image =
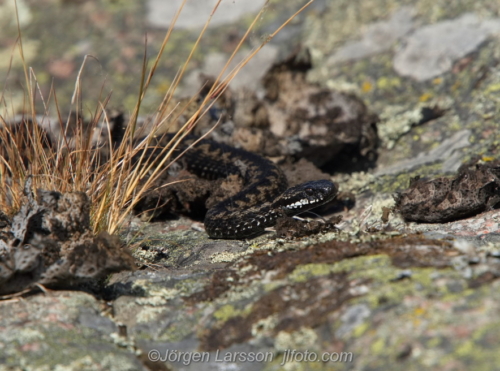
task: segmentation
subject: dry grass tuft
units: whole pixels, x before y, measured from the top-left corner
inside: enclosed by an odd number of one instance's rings
[[[61,192],[83,191],[91,198],[92,204],[91,218],[94,231],[116,232],[125,221],[140,198],[153,186],[154,182],[171,160],[174,148],[192,129],[215,102],[217,97],[225,91],[229,83],[258,51],[298,14],[315,0],[310,0],[256,48],[232,71],[226,72],[229,65],[265,10],[267,3],[257,15],[217,78],[206,97],[171,141],[154,160],[149,158],[146,151],[160,128],[166,122],[174,122],[184,113],[186,106],[171,112],[167,109],[192,57],[221,1],[217,3],[211,15],[205,24],[188,58],[180,69],[153,118],[153,129],[139,141],[137,121],[140,108],[166,46],[172,34],[174,25],[184,6],[185,0],[179,9],[166,34],[161,47],[150,70],[146,69],[146,58],[143,62],[142,76],[136,105],[127,123],[123,139],[117,147],[113,149],[110,133],[108,136],[109,158],[101,162],[101,152],[92,145],[92,134],[99,130],[109,134],[111,125],[106,108],[109,98],[104,99],[94,111],[89,125],[85,125],[79,116],[81,102],[80,79],[87,57],[82,64],[76,83],[70,111],[73,122],[63,120],[58,108],[60,139],[53,144],[38,123],[47,118],[46,112],[39,116],[35,109],[35,98],[40,90],[34,73],[27,66],[24,59],[21,30],[18,25],[19,40],[18,49],[25,69],[26,99],[27,112],[22,119],[0,117],[0,176],[3,186],[0,190],[0,209],[7,214],[15,213],[23,202],[23,190],[27,177],[33,177],[33,192],[37,189],[54,190]],[[2,92],[0,101],[8,112],[8,106]],[[48,99],[54,99],[57,107],[56,93],[52,91]]]

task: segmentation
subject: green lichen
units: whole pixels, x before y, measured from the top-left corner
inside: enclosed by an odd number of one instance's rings
[[[323,276],[327,275],[330,273],[337,271],[332,264],[304,264],[306,265],[301,265],[294,269],[294,271],[288,275],[288,279],[293,282],[305,282],[314,277]]]
[[[439,297],[442,302],[457,300],[458,296],[462,297],[468,292],[465,290],[461,293],[450,292],[447,287],[436,286],[432,275],[436,273],[436,268],[412,268],[412,273],[411,280],[394,281],[401,269],[393,266],[389,257],[385,255],[372,255],[372,256],[353,258],[340,261],[329,267],[329,271],[334,272],[348,272],[350,279],[370,279],[370,292],[358,299],[374,308],[382,302],[386,305],[390,303],[400,303],[406,295],[416,292],[426,292],[430,295]],[[441,275],[446,275],[447,279],[459,280],[463,280],[459,273],[451,269],[443,270],[439,270]],[[326,268],[322,268],[324,272]]]
[[[220,321],[226,321],[231,318],[241,315],[242,311],[236,310],[234,306],[229,304],[227,304],[218,308],[213,314],[214,318]]]
[[[231,262],[235,260],[243,254],[239,254],[228,252],[220,252],[222,253],[217,253],[212,255],[211,258],[212,263],[226,263]]]
[[[376,182],[373,183],[372,192],[379,192],[389,194],[394,194],[394,193],[408,188],[411,179],[417,176],[424,177],[434,177],[442,175],[442,163],[435,163],[433,164],[423,165],[411,171],[395,174],[379,176]]]
[[[295,349],[301,351],[309,350],[310,351],[314,351],[316,347],[318,340],[318,336],[314,330],[310,328],[302,328],[292,332],[286,332],[282,331],[277,334],[275,338],[275,348],[280,351],[284,351],[288,349]]]
[[[49,327],[35,326],[32,330],[43,335],[43,339],[26,338],[23,340],[19,338],[9,345],[8,357],[5,365],[12,365],[19,364],[24,365],[24,369],[31,370],[89,370],[104,367],[110,370],[136,370],[138,366],[135,356],[126,351],[113,346],[105,336],[100,335],[94,330],[87,328],[70,329],[59,327],[54,324]],[[21,349],[30,346],[31,351],[27,352]],[[64,345],[64,352],[59,351]]]

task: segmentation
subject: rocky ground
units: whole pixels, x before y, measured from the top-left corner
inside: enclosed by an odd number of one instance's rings
[[[250,124],[242,118],[217,132],[218,138],[280,160],[306,157],[308,165],[282,164],[293,181],[314,164],[339,184],[342,192],[339,230],[297,238],[281,237],[272,232],[248,241],[222,241],[208,239],[200,222],[185,216],[170,221],[149,223],[134,217],[121,234],[130,244],[138,269],[109,275],[102,286],[78,290],[51,290],[0,301],[0,369],[223,370],[386,370],[470,370],[492,370],[498,367],[499,322],[500,226],[500,211],[493,209],[498,181],[493,165],[498,157],[500,111],[496,108],[500,95],[500,7],[496,1],[357,1],[318,2],[265,51],[270,61],[261,60],[253,79],[256,101],[264,101],[269,119]],[[280,118],[287,103],[299,108],[302,100],[291,87],[283,101],[266,86],[265,72],[285,60],[299,40],[309,50],[312,64],[305,75],[299,75],[300,92],[325,92],[344,101],[342,113],[357,112],[360,120],[346,121],[356,132],[357,155],[331,162],[338,153],[327,159],[296,145],[306,138],[320,151],[332,144],[347,146],[348,136],[325,130],[326,122],[315,123],[307,113],[314,100],[300,112],[308,127]],[[443,224],[435,219],[421,223],[422,205],[414,196],[436,195],[436,184],[446,186],[446,200],[462,205],[487,205],[471,217],[446,207],[455,217]],[[223,48],[207,55],[192,72],[194,86],[199,86],[198,72],[211,73],[225,52]],[[127,264],[129,257],[107,238],[108,246]],[[369,134],[375,120],[379,139],[376,150]],[[407,201],[401,213],[389,211],[403,199]],[[433,216],[442,205],[443,200],[431,204]],[[441,180],[430,183],[414,179],[418,176]],[[473,189],[473,195],[452,192]],[[221,24],[220,32],[227,32],[229,26]],[[279,23],[281,14],[271,11]],[[288,87],[288,79],[277,79]]]

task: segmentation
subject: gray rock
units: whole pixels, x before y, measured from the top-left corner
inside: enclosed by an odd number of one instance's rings
[[[237,74],[230,84],[233,89],[243,88],[256,89],[262,88],[260,82],[262,78],[271,65],[275,62],[278,54],[278,47],[268,44],[260,50],[258,54],[249,61],[243,68],[242,73]],[[193,95],[197,93],[200,87],[200,74],[212,76],[218,76],[229,59],[229,54],[217,52],[207,55],[204,61],[204,66],[200,69],[195,69],[186,77],[186,81],[181,90],[182,94]],[[251,50],[242,50],[236,54],[234,58],[228,66],[223,78],[227,77],[229,73],[233,72],[236,67],[250,54]]]
[[[38,370],[63,368],[69,370],[146,370],[135,354],[120,343],[120,336],[117,332],[117,328],[111,319],[100,312],[100,303],[88,293],[60,291],[31,297],[3,302],[0,317],[0,350],[0,369],[20,369],[19,365],[24,364],[27,369]]]
[[[371,312],[368,306],[361,304],[350,306],[340,317],[342,323],[336,332],[336,336],[341,337],[353,331],[354,328],[362,323],[366,318],[370,316]]]
[[[390,49],[395,42],[412,31],[415,26],[413,19],[413,8],[404,6],[398,9],[387,21],[377,22],[366,26],[361,40],[348,42],[341,47],[336,53],[329,58],[328,63],[333,64],[365,58],[370,56]]]
[[[234,22],[248,13],[255,13],[264,6],[266,0],[259,0],[257,1],[248,1],[244,2],[224,1],[221,2],[211,21],[211,25],[220,25]],[[209,1],[203,0],[192,0],[187,2],[176,24],[177,28],[202,28],[209,17],[218,1],[214,0]],[[170,24],[183,0],[171,0],[167,1],[159,0],[148,0],[147,5],[148,10],[147,19],[150,24],[155,27],[162,27],[167,28]]]
[[[375,174],[378,175],[395,174],[404,171],[408,171],[425,164],[429,164],[440,161],[444,161],[443,166],[442,165],[443,171],[456,171],[460,165],[461,156],[455,153],[456,150],[465,147],[469,144],[469,139],[472,134],[470,130],[461,130],[442,142],[439,146],[432,150],[417,157],[401,161],[391,166],[379,169]]]
[[[401,75],[411,77],[420,82],[440,75],[450,70],[454,62],[472,52],[491,35],[500,31],[500,19],[482,21],[474,14],[468,13],[456,19],[442,22],[421,28],[407,38],[405,46],[395,54],[393,62],[395,70]]]

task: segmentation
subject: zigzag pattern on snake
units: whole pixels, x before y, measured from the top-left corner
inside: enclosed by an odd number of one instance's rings
[[[284,216],[293,216],[326,203],[334,198],[338,192],[336,185],[328,180],[311,181],[289,188],[287,180],[281,169],[269,160],[256,154],[221,143],[188,135],[180,144],[174,153],[174,157],[192,145],[181,157],[188,171],[205,179],[216,179],[236,174],[244,180],[244,186],[237,194],[224,200],[208,210],[204,219],[204,223],[207,234],[212,238],[231,239],[242,239],[254,237],[264,232],[267,227],[274,226],[278,218]],[[174,136],[170,134],[159,140],[154,151],[159,151],[163,143],[167,143]]]

